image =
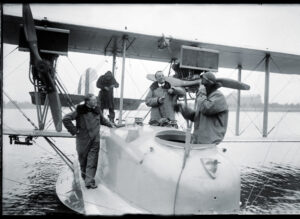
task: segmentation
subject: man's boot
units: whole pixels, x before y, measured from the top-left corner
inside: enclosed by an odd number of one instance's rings
[[[109,121],[113,123],[114,123],[114,119],[113,118],[109,118]]]
[[[113,117],[110,115],[108,115],[109,121],[112,123],[114,123],[114,117]]]

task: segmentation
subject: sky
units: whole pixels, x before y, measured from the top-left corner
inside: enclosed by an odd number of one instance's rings
[[[35,19],[41,19],[45,17],[49,20],[110,29],[122,30],[126,27],[128,31],[155,35],[169,35],[173,37],[204,42],[289,53],[300,55],[300,4],[284,5],[276,4],[272,5],[256,4],[249,5],[245,4],[226,5],[216,4],[191,4],[187,5],[177,4],[81,4],[31,4],[32,13]],[[3,89],[9,96],[18,101],[31,101],[28,92],[34,90],[28,79],[29,59],[29,54],[25,52],[13,51],[17,46],[4,44]],[[99,76],[112,68],[112,58],[107,56],[92,55],[68,52],[68,57],[60,57],[57,66],[58,75],[69,92],[74,93],[77,88],[80,75],[89,67],[95,68]],[[135,60],[127,59],[126,64],[124,97],[141,98],[151,83],[145,78],[146,74],[154,73],[158,70],[165,70],[165,76],[169,69],[168,63]],[[269,102],[286,103],[300,103],[300,75],[285,75],[272,73],[270,79],[270,93]],[[263,102],[264,92],[264,72],[242,71],[242,81],[252,86],[250,91],[242,91],[242,95],[247,94],[260,94]],[[4,4],[3,14],[21,15],[21,5],[15,4]],[[220,68],[216,76],[237,79],[237,70]],[[120,82],[121,78],[122,60],[118,58],[117,63],[116,79]],[[225,95],[236,91],[225,88],[221,88]],[[120,89],[116,89],[115,95],[120,97]],[[95,95],[99,91],[95,88]],[[4,95],[4,101],[8,101]]]

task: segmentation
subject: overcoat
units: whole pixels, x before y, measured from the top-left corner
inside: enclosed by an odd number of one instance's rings
[[[97,88],[100,88],[99,95],[100,104],[102,109],[105,109],[114,108],[114,104],[113,99],[114,98],[113,91],[113,87],[119,87],[119,85],[118,83],[113,76],[111,72],[108,72],[103,75],[99,77],[96,84]],[[109,87],[109,89],[108,91],[103,88],[105,87]]]
[[[190,108],[184,108],[182,115],[187,119],[194,121],[194,131],[192,137],[192,143],[197,144],[219,144],[223,139],[225,135],[227,129],[228,119],[228,106],[226,102],[225,96],[218,90],[213,90],[208,96],[198,93],[195,104],[196,104],[196,109],[194,110]]]
[[[89,141],[100,142],[100,124],[105,125],[111,127],[111,123],[103,117],[103,115],[100,110],[99,106],[95,107],[95,109],[90,109],[84,104],[82,105],[78,105],[75,111],[65,115],[62,121],[67,130],[73,135],[77,134],[76,135],[76,148],[78,152],[87,150],[89,145]],[[71,122],[76,119],[76,126]]]
[[[151,107],[151,116],[150,121],[154,120],[158,121],[162,118],[166,118],[170,120],[175,120],[174,104],[175,105],[179,96],[180,97],[181,97],[185,95],[185,91],[183,88],[179,87],[170,87],[172,86],[166,80],[164,86],[160,87],[157,82],[152,83],[152,84],[148,93],[145,99],[145,102],[147,106]],[[159,104],[158,99],[158,98],[162,97],[165,96],[164,102]],[[171,88],[175,91],[174,92],[173,94],[169,94],[168,91]]]

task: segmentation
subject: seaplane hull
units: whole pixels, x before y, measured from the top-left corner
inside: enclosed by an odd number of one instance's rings
[[[122,128],[108,130],[102,140],[97,172],[96,177],[98,188],[94,190],[86,189],[82,180],[80,188],[82,190],[86,214],[126,214],[130,213],[139,214],[160,214],[164,215],[183,214],[203,214],[226,213],[230,214],[239,212],[240,194],[240,173],[237,167],[227,158],[220,151],[216,145],[193,145],[184,167],[183,166],[185,132],[172,128],[147,126],[149,125],[139,126],[130,125]],[[118,212],[116,209],[123,209]],[[98,203],[92,205],[88,203]]]
[[[58,177],[56,183],[56,192],[58,197],[63,204],[72,210],[78,213],[83,214],[85,213],[84,205],[83,201],[82,192],[80,188],[80,186],[78,182],[78,178],[75,178],[75,174],[68,168],[64,168],[61,172]]]

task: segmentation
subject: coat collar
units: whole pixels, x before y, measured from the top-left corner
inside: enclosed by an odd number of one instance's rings
[[[159,86],[157,81],[155,82],[153,82],[150,87],[151,90],[154,90],[158,88]],[[161,87],[164,89],[170,89],[171,87],[170,83],[166,81],[165,82],[164,86]]]
[[[84,104],[80,105],[78,105],[76,111],[77,109],[77,113],[80,114],[85,114],[89,112],[92,112],[96,114],[100,114],[100,110],[99,106],[97,106],[93,109],[88,107]]]
[[[219,90],[217,89],[221,87],[220,86],[217,82],[215,85],[210,87],[211,88],[206,88],[207,93],[207,97],[208,96],[217,90]]]

